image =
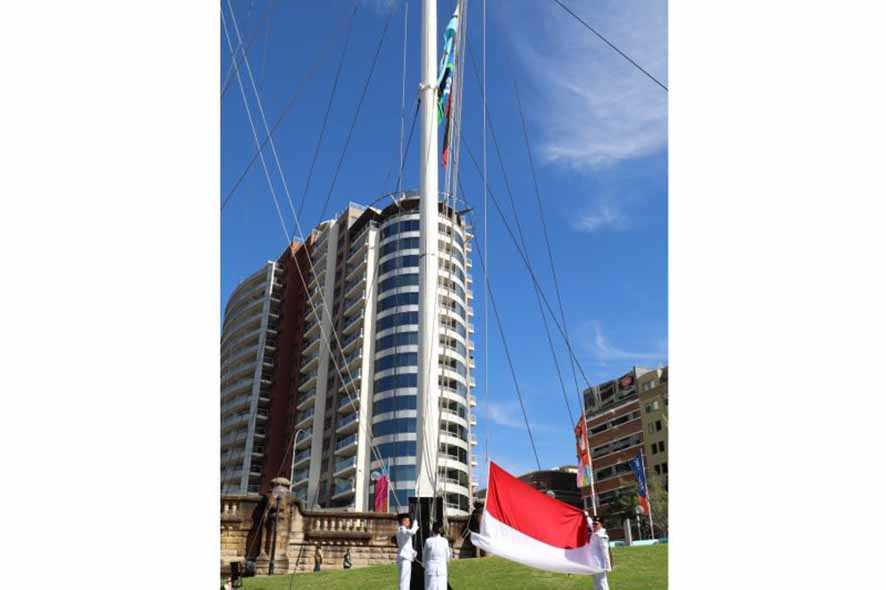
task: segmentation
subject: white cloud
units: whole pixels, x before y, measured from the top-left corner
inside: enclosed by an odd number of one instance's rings
[[[519,429],[525,431],[526,425],[518,402],[504,403],[489,401],[485,406],[484,418],[497,425],[509,428]],[[532,429],[533,433],[540,431],[549,431],[549,427],[530,420],[530,425]]]
[[[512,4],[513,9],[501,17],[513,34],[513,48],[526,70],[526,78],[532,90],[528,112],[541,132],[540,156],[545,160],[581,169],[590,169],[652,154],[663,148],[667,139],[667,93],[551,1]],[[576,1],[569,4],[574,11],[657,78],[666,84],[667,50],[667,0],[607,0],[582,5]]]
[[[665,341],[658,341],[658,350],[641,352],[628,351],[620,348],[612,344],[603,332],[601,325],[599,321],[594,320],[591,324],[593,333],[593,337],[588,343],[591,352],[595,359],[604,363],[609,361],[628,360],[641,360],[662,362],[666,362],[668,354]]]
[[[614,230],[626,230],[629,226],[629,217],[623,212],[619,203],[615,201],[603,198],[600,198],[584,213],[572,221],[572,224],[575,229],[586,232],[594,232],[607,229]]]

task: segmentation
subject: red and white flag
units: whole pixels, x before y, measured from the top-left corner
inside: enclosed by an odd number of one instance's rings
[[[471,533],[472,544],[484,551],[532,567],[552,572],[582,574],[596,574],[607,570],[608,556],[591,543],[586,515],[579,509],[548,496],[509,474],[494,463],[490,463],[487,496],[479,533]]]

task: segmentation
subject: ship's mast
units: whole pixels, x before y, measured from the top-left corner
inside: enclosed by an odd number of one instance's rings
[[[436,432],[439,423],[438,344],[435,326],[437,321],[438,241],[438,206],[439,186],[437,157],[438,145],[436,96],[437,68],[437,0],[422,0],[420,101],[421,105],[421,129],[419,149],[420,170],[420,279],[418,371],[418,404],[416,486],[416,496],[434,496],[438,448],[428,446],[437,439]]]

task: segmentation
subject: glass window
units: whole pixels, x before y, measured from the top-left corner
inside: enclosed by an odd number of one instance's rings
[[[376,352],[380,352],[394,347],[418,344],[417,333],[413,331],[411,332],[400,332],[386,336],[377,340],[376,345]]]
[[[377,449],[382,459],[386,458],[406,456],[416,456],[416,441],[400,441],[398,442],[386,443],[377,445]]]
[[[379,300],[377,307],[377,311],[380,312],[393,307],[407,305],[417,305],[419,293],[415,292],[409,293],[400,293],[389,296]]]
[[[379,274],[383,274],[399,268],[417,268],[419,264],[419,255],[407,255],[405,256],[397,257],[386,261],[380,265]]]
[[[398,326],[407,325],[418,325],[418,312],[402,312],[404,313],[393,314],[385,317],[377,321],[376,329],[379,331]]]
[[[417,353],[402,353],[389,355],[375,361],[375,371],[381,371],[392,368],[406,366],[417,366],[418,358]]]
[[[406,286],[415,286],[419,285],[419,273],[409,273],[390,277],[382,281],[379,286],[379,294],[395,288]]]
[[[373,436],[380,436],[403,433],[412,433],[416,432],[416,418],[397,418],[380,422],[373,425]]]
[[[408,373],[406,374],[390,375],[377,380],[376,380],[374,389],[375,393],[380,393],[394,389],[417,387],[417,373]]]
[[[417,395],[398,395],[393,397],[387,398],[374,403],[372,412],[376,415],[388,412],[392,412],[406,410],[415,410],[417,407]]]

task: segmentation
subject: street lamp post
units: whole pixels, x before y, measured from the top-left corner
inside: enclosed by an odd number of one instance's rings
[[[270,560],[268,570],[268,575],[274,575],[276,543],[281,498],[290,490],[290,482],[285,478],[279,477],[271,481],[275,484],[272,490],[272,494],[275,499],[274,518],[272,522],[271,545]]]

